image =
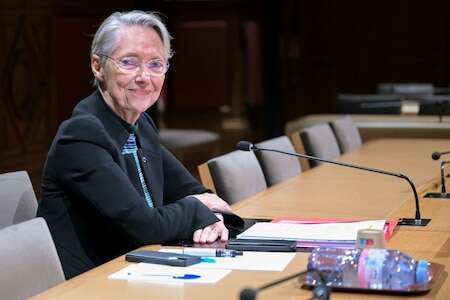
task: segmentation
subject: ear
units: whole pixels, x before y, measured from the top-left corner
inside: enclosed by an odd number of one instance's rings
[[[100,58],[98,55],[94,54],[91,57],[91,69],[93,73],[97,80],[101,82],[104,81],[104,77],[103,72],[104,74],[104,69],[101,65],[100,62]]]

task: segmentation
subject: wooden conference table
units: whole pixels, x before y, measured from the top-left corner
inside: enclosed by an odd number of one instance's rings
[[[415,210],[412,191],[406,181],[398,178],[330,165],[322,165],[234,205],[235,212],[243,217],[270,218],[282,216],[321,217],[344,217],[370,219],[393,217],[414,217]],[[426,191],[438,190],[439,184],[439,162],[431,160],[430,156],[433,151],[444,151],[450,149],[450,140],[416,139],[397,140],[383,139],[365,143],[361,149],[342,156],[339,160],[405,174],[413,180],[419,192],[422,217],[433,219],[427,227],[399,227],[386,247],[399,249],[416,258],[425,259],[445,265],[446,270],[429,293],[418,297],[422,299],[450,299],[450,280],[447,273],[450,268],[450,200],[421,198]],[[167,285],[117,280],[109,280],[107,276],[128,265],[122,256],[53,288],[32,299],[190,299],[194,300],[209,299],[238,299],[239,292],[244,286],[256,287],[306,268],[308,253],[298,253],[283,272],[234,271],[216,284],[201,284]],[[310,299],[311,291],[300,289],[297,280],[293,280],[264,291],[258,294],[258,299]],[[406,299],[410,297],[340,293],[334,292],[331,299],[398,299]],[[159,249],[159,246],[148,246],[147,249]]]

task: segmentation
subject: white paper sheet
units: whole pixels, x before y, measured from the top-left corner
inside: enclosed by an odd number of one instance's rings
[[[192,266],[192,267],[204,269],[222,269],[245,270],[272,271],[283,271],[284,269],[294,257],[296,253],[266,252],[244,251],[243,256],[229,257],[213,257],[214,262],[203,262]],[[158,251],[166,252],[182,253],[181,249],[164,248]]]
[[[204,269],[189,267],[176,267],[163,265],[143,263],[136,264],[132,264],[108,276],[109,279],[117,279],[133,281],[142,281],[170,284],[189,283],[216,283],[230,273],[232,270],[218,270]],[[200,276],[199,278],[191,279],[182,279],[172,277],[174,276],[183,276],[187,274],[191,274]]]
[[[271,239],[292,240],[301,241],[299,240],[322,241],[347,241],[356,240],[358,230],[363,229],[378,229],[383,230],[385,224],[385,220],[375,220],[373,221],[369,221],[342,223],[305,224],[296,224],[274,223],[260,222],[252,226],[244,232],[238,235],[237,237],[243,239]]]

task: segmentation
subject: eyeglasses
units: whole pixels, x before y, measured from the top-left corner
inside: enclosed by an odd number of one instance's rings
[[[137,72],[143,64],[145,66],[145,70],[151,75],[160,77],[164,75],[167,71],[169,67],[169,63],[161,59],[154,59],[144,63],[139,62],[141,61],[135,57],[125,57],[118,59],[109,56],[104,54],[97,54],[97,55],[105,57],[109,59],[114,62],[117,67],[124,73],[129,74],[133,74]]]

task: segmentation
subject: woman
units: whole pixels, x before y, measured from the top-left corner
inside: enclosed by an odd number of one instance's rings
[[[188,238],[199,243],[210,243],[217,239],[228,240],[228,233],[218,212],[230,212],[230,208],[223,200],[210,193],[194,179],[182,165],[160,144],[156,127],[145,111],[157,101],[163,85],[171,56],[170,37],[164,25],[155,14],[138,11],[123,13],[114,13],[103,22],[94,37],[91,50],[91,66],[97,91],[76,106],[70,119],[62,123],[50,148],[44,170],[43,183],[43,198],[39,204],[38,215],[46,219],[53,237],[66,277],[70,278],[135,248],[148,244]]]

